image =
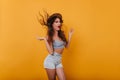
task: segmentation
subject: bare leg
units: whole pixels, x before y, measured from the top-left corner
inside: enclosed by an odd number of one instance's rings
[[[59,80],[67,80],[65,78],[64,69],[62,68],[56,68],[56,72]]]
[[[46,67],[46,70],[48,77],[49,80],[56,80],[56,74],[55,69],[47,69]]]

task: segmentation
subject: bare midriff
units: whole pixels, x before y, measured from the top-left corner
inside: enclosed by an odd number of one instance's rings
[[[56,52],[60,54],[62,54],[62,53],[64,49],[65,48],[61,48],[59,49],[54,49],[54,52]]]

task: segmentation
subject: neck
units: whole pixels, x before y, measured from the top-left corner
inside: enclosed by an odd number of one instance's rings
[[[55,37],[56,36],[58,35],[58,31],[56,29],[54,32]]]

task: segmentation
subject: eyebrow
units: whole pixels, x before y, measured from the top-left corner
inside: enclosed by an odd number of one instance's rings
[[[61,22],[57,20],[57,21],[54,22]]]

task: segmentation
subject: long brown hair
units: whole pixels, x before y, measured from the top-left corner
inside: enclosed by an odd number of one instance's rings
[[[48,29],[47,31],[48,39],[49,44],[53,43],[53,37],[54,33],[53,26],[52,25],[56,18],[59,18],[62,25],[63,22],[62,17],[63,16],[59,13],[55,13],[49,16],[49,15],[45,10],[44,14],[45,12],[44,16],[40,14],[40,16],[43,18],[39,20],[40,24],[42,25],[46,25]],[[61,40],[63,40],[67,45],[68,42],[65,36],[64,31],[60,29],[58,32],[58,35]]]

